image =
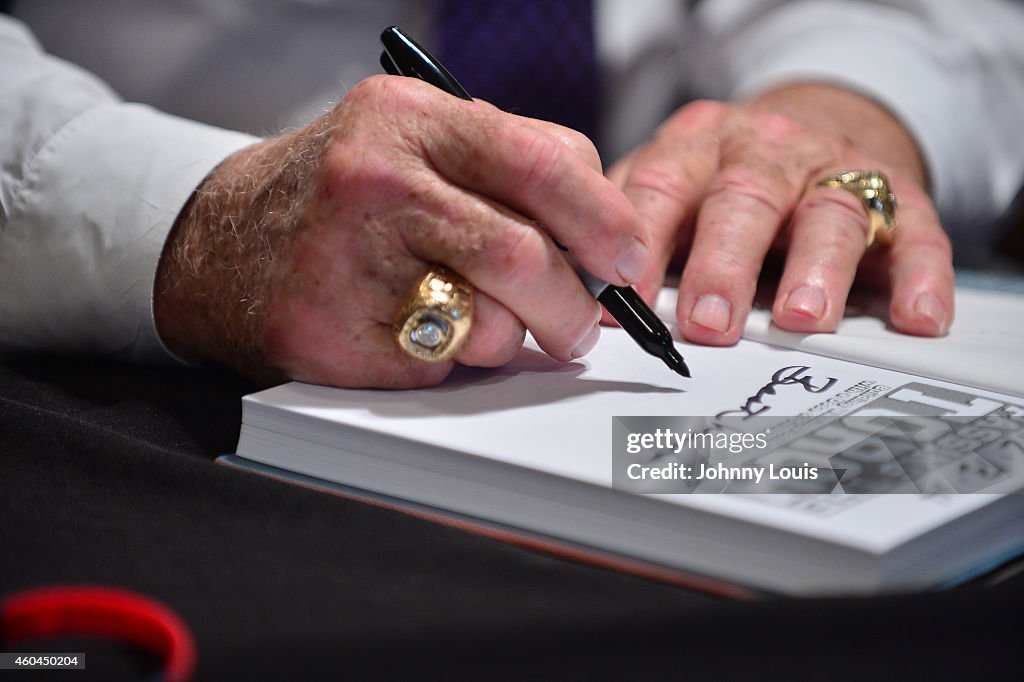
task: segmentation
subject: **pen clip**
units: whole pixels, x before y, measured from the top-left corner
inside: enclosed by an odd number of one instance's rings
[[[472,100],[471,96],[438,60],[396,26],[390,26],[383,31],[380,38],[384,49],[380,61],[388,74],[415,77],[458,97],[467,100]]]

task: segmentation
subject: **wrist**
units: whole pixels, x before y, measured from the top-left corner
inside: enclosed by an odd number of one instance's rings
[[[200,184],[181,211],[163,249],[158,267],[154,292],[154,314],[158,335],[171,352],[187,361],[212,361],[230,366],[253,378],[269,380],[258,359],[261,295],[269,239],[260,235],[261,217],[271,210],[260,191],[273,175],[269,170],[276,139],[256,143],[227,157]]]

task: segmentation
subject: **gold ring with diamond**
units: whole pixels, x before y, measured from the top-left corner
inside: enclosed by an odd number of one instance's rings
[[[428,272],[419,281],[397,315],[394,329],[398,344],[409,355],[428,362],[439,362],[451,359],[468,337],[472,323],[473,311],[473,287],[468,281],[453,271],[441,265],[433,264]]]
[[[876,244],[884,246],[890,244],[898,223],[896,213],[897,204],[895,195],[890,191],[887,177],[879,170],[851,170],[826,177],[816,184],[820,187],[827,187],[841,189],[851,193],[862,201],[870,222],[866,245],[868,249]]]

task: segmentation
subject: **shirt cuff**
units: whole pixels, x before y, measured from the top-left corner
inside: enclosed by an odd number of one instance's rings
[[[732,97],[744,97],[786,83],[805,81],[828,82],[865,95],[882,105],[899,119],[917,142],[930,175],[932,200],[948,220],[947,229],[993,217],[994,200],[983,192],[971,191],[971,187],[984,186],[990,173],[982,155],[971,145],[972,134],[951,117],[971,121],[970,76],[960,75],[956,56],[959,52],[956,44],[936,45],[935,37],[928,33],[921,19],[898,9],[874,6],[844,14],[842,24],[835,23],[834,14],[808,12],[775,17],[770,22],[777,24],[757,33],[742,36],[740,56],[735,63]],[[969,184],[962,181],[965,177],[973,179]]]
[[[137,362],[175,362],[157,334],[152,308],[155,277],[162,249],[179,212],[204,178],[227,156],[258,138],[183,120],[134,103],[97,106],[73,119],[48,140],[32,161],[23,183],[7,208],[7,224],[0,227],[0,291],[18,293],[0,298],[0,314],[5,318],[0,347],[68,354],[97,353]]]

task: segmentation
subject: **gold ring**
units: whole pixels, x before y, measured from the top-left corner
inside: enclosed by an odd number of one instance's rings
[[[817,186],[842,189],[851,193],[862,201],[870,222],[866,245],[866,249],[877,243],[884,246],[891,243],[893,233],[896,229],[898,224],[896,213],[897,204],[895,195],[890,191],[887,177],[879,170],[851,170],[826,177],[819,182]]]
[[[473,318],[473,287],[468,281],[453,271],[441,265],[433,264],[427,274],[420,279],[396,317],[394,330],[397,343],[409,355],[428,362],[440,362],[450,359],[459,349],[468,337]]]

